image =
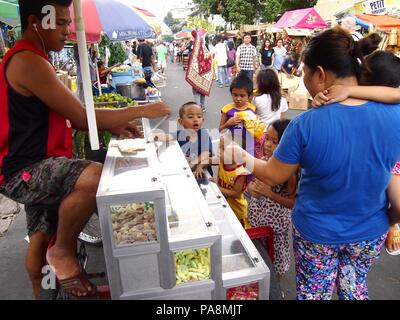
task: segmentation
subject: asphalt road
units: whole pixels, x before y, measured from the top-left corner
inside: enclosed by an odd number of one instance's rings
[[[17,217],[8,231],[0,240],[0,300],[21,299],[28,300],[33,299],[30,287],[30,282],[25,270],[24,263],[27,243],[24,239],[26,230],[25,215],[22,211]],[[371,300],[387,300],[400,299],[400,256],[389,256],[383,249],[381,258],[373,267],[367,279]],[[184,72],[181,66],[169,64],[167,71],[167,86],[161,90],[163,99],[173,110],[170,121],[160,126],[164,130],[175,130],[178,111],[183,103],[193,100],[191,88],[184,80]],[[207,109],[204,127],[210,129],[213,139],[218,139],[217,129],[219,124],[221,107],[231,101],[228,88],[219,88],[214,84],[211,96],[206,98],[206,105]],[[105,271],[104,259],[101,248],[89,248],[89,272]],[[285,299],[290,300],[295,299],[295,281],[294,266],[292,261],[291,268],[282,281],[281,287],[285,294]],[[287,113],[290,119],[300,112],[291,110]],[[99,283],[104,283],[103,279]]]

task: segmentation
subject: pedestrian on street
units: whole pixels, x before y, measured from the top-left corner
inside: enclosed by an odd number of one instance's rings
[[[73,0],[19,0],[19,7],[22,30],[22,38],[5,56],[0,66],[0,193],[13,200],[28,206],[27,215],[28,236],[30,241],[26,261],[26,268],[31,279],[35,297],[38,298],[41,287],[42,269],[46,262],[52,266],[58,283],[65,292],[77,297],[96,295],[96,287],[88,280],[77,259],[76,250],[78,236],[96,209],[96,194],[102,171],[102,165],[94,162],[72,158],[72,128],[83,131],[88,130],[86,111],[82,104],[64,84],[59,81],[54,68],[48,59],[49,52],[62,50],[70,34],[69,26],[72,21],[69,8]],[[138,136],[138,129],[128,122],[141,117],[158,118],[168,114],[172,111],[162,103],[155,103],[141,107],[112,110],[96,110],[98,130],[108,130],[117,135],[124,134],[130,137]],[[42,19],[47,19],[42,14],[44,6],[53,6],[56,12],[57,20],[57,28],[43,28]],[[56,233],[56,241],[54,246],[47,251],[49,238]]]
[[[229,41],[228,44],[228,58],[233,61],[235,62],[235,65],[231,67],[228,68],[228,72],[229,80],[230,82],[234,76],[236,76],[236,52],[234,44],[232,41]]]
[[[283,45],[283,41],[282,39],[278,39],[276,42],[276,46],[273,48],[274,52],[273,57],[273,67],[276,71],[280,73],[282,70],[282,66],[285,60],[287,52],[286,48]]]
[[[156,49],[157,55],[157,61],[158,67],[162,74],[165,74],[165,70],[167,66],[167,60],[168,50],[164,43],[160,43],[160,45],[158,45]]]
[[[253,80],[254,75],[257,70],[257,51],[255,47],[251,43],[251,33],[245,33],[243,40],[243,44],[238,47],[236,55],[236,67],[238,75],[245,75]]]
[[[232,146],[234,152],[241,155],[243,160],[250,168],[256,178],[271,186],[283,183],[301,167],[302,171],[298,197],[292,215],[297,294],[299,300],[311,299],[320,300],[331,299],[335,286],[340,300],[368,300],[367,275],[373,263],[378,259],[386,238],[389,225],[387,188],[391,179],[391,171],[400,157],[400,104],[388,106],[377,102],[347,97],[345,101],[304,113],[291,122],[274,154],[267,163],[255,159],[236,146]],[[334,85],[358,86],[358,77],[366,66],[362,42],[355,42],[349,33],[338,27],[326,31],[312,38],[304,53],[305,84],[312,97]]]
[[[272,66],[273,64],[273,59],[274,51],[272,47],[271,48],[271,43],[269,39],[266,39],[264,42],[260,51],[261,59],[261,69],[265,69]]]
[[[227,47],[224,42],[224,37],[220,36],[218,40],[218,42],[215,47],[215,53],[218,66],[218,76],[219,88],[221,88],[225,85],[227,87],[229,87],[229,81],[227,63],[228,58],[228,54]]]
[[[139,45],[137,49],[138,57],[139,58],[143,68],[145,78],[147,85],[151,87],[156,88],[154,84],[151,79],[152,79],[153,71],[157,70],[155,63],[155,58],[152,47],[143,40],[145,39],[139,39]]]

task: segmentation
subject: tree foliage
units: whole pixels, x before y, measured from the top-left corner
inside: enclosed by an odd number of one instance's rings
[[[243,24],[252,24],[257,21],[274,22],[278,16],[286,11],[303,8],[313,7],[317,2],[317,0],[193,0],[194,3],[198,5],[199,11],[206,16],[217,14],[221,15],[228,23],[231,23],[238,27]]]
[[[206,19],[198,17],[189,17],[187,20],[185,28],[197,29],[201,29],[202,28],[206,30],[210,33],[217,31],[216,30],[216,25]]]
[[[173,18],[173,16],[171,12],[168,12],[165,18],[164,19],[165,24],[171,29],[173,33],[176,33],[180,31],[181,29],[181,23],[179,19],[177,19]]]
[[[121,42],[111,42],[108,38],[108,37],[103,35],[99,46],[100,54],[101,56],[105,56],[105,47],[108,47],[110,50],[110,56],[109,65],[114,65],[118,63],[122,63],[127,59],[125,51],[123,46]]]

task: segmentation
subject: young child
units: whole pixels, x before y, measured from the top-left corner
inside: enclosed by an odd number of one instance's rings
[[[274,265],[278,281],[280,281],[285,273],[289,270],[290,264],[290,255],[289,234],[291,222],[291,210],[294,206],[295,199],[297,191],[297,179],[296,175],[292,175],[288,181],[281,185],[273,186],[269,186],[256,179],[250,183],[247,189],[251,195],[248,213],[249,217],[249,221],[252,227],[267,226],[273,227],[274,235],[274,246],[275,258]],[[290,120],[277,120],[268,126],[267,132],[263,144],[263,159],[267,161],[273,154],[278,145],[285,130],[290,122]]]
[[[204,177],[204,170],[206,167],[212,176],[212,171],[209,165],[210,160],[209,160],[212,155],[212,143],[207,130],[202,128],[204,121],[204,117],[202,108],[194,102],[192,101],[184,104],[180,109],[178,122],[183,128],[183,130],[179,130],[172,134],[165,135],[157,134],[154,138],[154,140],[163,140],[161,141],[177,140],[197,180]]]
[[[219,128],[220,132],[228,128],[232,133],[241,135],[242,137],[241,146],[249,153],[253,155],[255,149],[254,145],[256,140],[260,140],[265,129],[265,125],[260,120],[256,112],[256,107],[249,102],[253,93],[253,81],[246,76],[239,76],[232,81],[230,88],[231,95],[233,100],[233,104],[229,104],[223,107],[221,111],[221,119]]]
[[[248,179],[251,174],[248,170],[246,170],[243,164],[238,162],[232,155],[228,153],[225,147],[232,142],[232,135],[229,131],[221,136],[219,148],[220,154],[218,173],[218,179],[211,178],[210,181],[217,183],[220,190],[227,200],[230,206],[245,229],[250,228],[247,215],[248,209],[247,201],[244,195],[248,181]]]
[[[269,68],[259,71],[256,81],[257,85],[256,95],[252,101],[253,105],[255,105],[257,114],[259,115],[261,121],[267,126],[273,122],[282,118],[283,114],[288,111],[288,107],[287,100],[283,97],[280,83],[276,72],[273,68]],[[256,145],[255,154],[257,158],[261,158],[263,153],[262,150],[262,143]]]
[[[385,51],[376,51],[366,57],[366,61],[370,70],[369,72],[364,72],[361,76],[360,82],[361,86],[352,86],[348,87],[340,86],[333,86],[327,90],[318,94],[313,101],[313,106],[316,107],[345,100],[349,97],[368,100],[372,100],[390,104],[391,103],[400,103],[400,58],[396,57],[393,53]],[[389,254],[394,255],[400,254],[400,225],[392,223],[389,229],[388,236],[386,242],[386,250]],[[393,181],[399,181],[394,178],[388,188],[389,201],[392,207],[400,208],[400,194],[391,191],[397,187],[393,185]],[[400,163],[398,163],[392,173],[394,177],[400,175]]]

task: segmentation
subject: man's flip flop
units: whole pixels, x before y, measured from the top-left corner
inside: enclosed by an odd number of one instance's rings
[[[83,299],[97,295],[97,288],[94,284],[89,281],[86,273],[83,270],[79,275],[66,279],[58,280],[60,286],[63,291],[68,294],[76,298],[81,298]]]

